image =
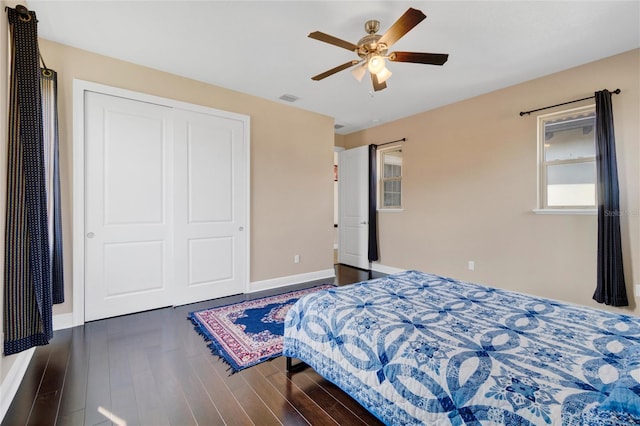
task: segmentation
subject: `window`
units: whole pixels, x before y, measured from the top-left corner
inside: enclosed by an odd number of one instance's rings
[[[594,209],[596,205],[595,131],[595,105],[584,107],[538,117],[538,136],[540,172],[540,197],[539,208],[544,209]]]
[[[380,183],[379,188],[380,200],[379,205],[381,209],[402,209],[402,147],[395,146],[390,148],[384,149],[379,151],[379,162],[380,160],[379,175]]]

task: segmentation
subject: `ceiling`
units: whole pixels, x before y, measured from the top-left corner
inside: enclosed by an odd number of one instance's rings
[[[158,1],[79,1],[31,0],[25,4],[37,13],[39,35],[46,39],[286,104],[279,97],[286,94],[298,97],[293,106],[334,117],[336,124],[343,126],[336,133],[346,134],[411,115],[640,47],[640,1],[412,1]],[[373,92],[369,78],[358,84],[348,69],[318,82],[310,77],[358,57],[347,50],[308,38],[308,33],[318,30],[354,43],[364,36],[364,22],[370,19],[380,20],[382,33],[410,7],[422,10],[428,17],[396,43],[391,50],[450,53],[448,62],[442,66],[390,62],[388,67],[393,73],[385,90]]]

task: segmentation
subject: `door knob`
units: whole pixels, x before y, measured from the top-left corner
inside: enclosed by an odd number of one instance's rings
[[[364,221],[360,222],[360,224],[366,225],[368,222],[367,221]]]
[[[88,232],[86,236],[91,239],[92,238],[94,238],[95,234],[92,232]]]

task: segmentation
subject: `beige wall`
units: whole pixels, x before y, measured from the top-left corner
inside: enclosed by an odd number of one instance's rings
[[[58,72],[59,100],[61,176],[65,262],[65,304],[54,306],[54,315],[72,312],[72,207],[73,199],[72,176],[72,110],[72,81],[76,78],[247,115],[251,118],[251,251],[250,278],[251,282],[329,270],[333,268],[333,118],[305,111],[285,105],[98,55],[45,40],[39,40],[40,50],[48,66]],[[0,215],[4,224],[5,208],[6,123],[1,120],[2,146],[0,153]],[[2,70],[6,69],[6,42],[1,42]],[[2,379],[6,375],[10,361],[3,363]],[[0,19],[3,26],[0,31],[6,37],[6,19]],[[294,265],[293,258],[295,254],[300,254],[301,262]]]
[[[252,282],[331,269],[333,240],[332,175],[334,134],[332,118],[281,104],[95,54],[45,40],[40,40],[40,49],[48,66],[59,73],[59,101],[63,206],[66,211],[64,223],[65,237],[65,289],[68,302],[55,309],[54,313],[71,311],[71,240],[73,191],[71,187],[72,157],[72,79],[80,79],[248,115],[251,120],[251,251],[250,278]],[[295,265],[292,258],[296,254],[301,255],[301,262]]]
[[[628,293],[631,307],[616,311],[640,315],[640,309],[633,295],[633,284],[640,284],[640,153],[638,148],[640,137],[640,49],[626,53],[349,135],[344,138],[344,146],[350,148],[371,143],[380,143],[406,137],[408,141],[404,144],[403,213],[379,213],[380,263],[387,266],[410,268],[585,305],[603,307],[591,299],[595,288],[597,216],[561,215],[536,215],[531,210],[536,207],[537,170],[536,155],[536,115],[520,117],[519,112],[587,96],[597,90],[621,88],[622,94],[613,97],[618,163],[620,178],[624,259]],[[474,260],[476,268],[473,272],[467,269],[468,260]]]

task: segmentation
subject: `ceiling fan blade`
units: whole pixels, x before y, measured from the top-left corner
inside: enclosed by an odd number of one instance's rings
[[[316,31],[309,34],[308,37],[343,48],[351,51],[355,51],[358,47],[354,44],[344,40],[335,37],[319,31]]]
[[[330,76],[336,73],[346,69],[360,62],[360,61],[356,60],[352,60],[322,73],[312,77],[312,80],[318,81]]]
[[[379,82],[376,74],[370,72],[373,85],[374,91],[379,91],[384,89],[387,87],[386,82],[382,82],[382,83]]]
[[[419,23],[427,17],[421,10],[410,8],[381,36],[377,43],[384,43],[389,47],[396,42]]]
[[[395,62],[406,62],[426,64],[437,65],[443,65],[448,59],[448,54],[425,53],[409,52],[392,52],[388,57],[389,60]]]

